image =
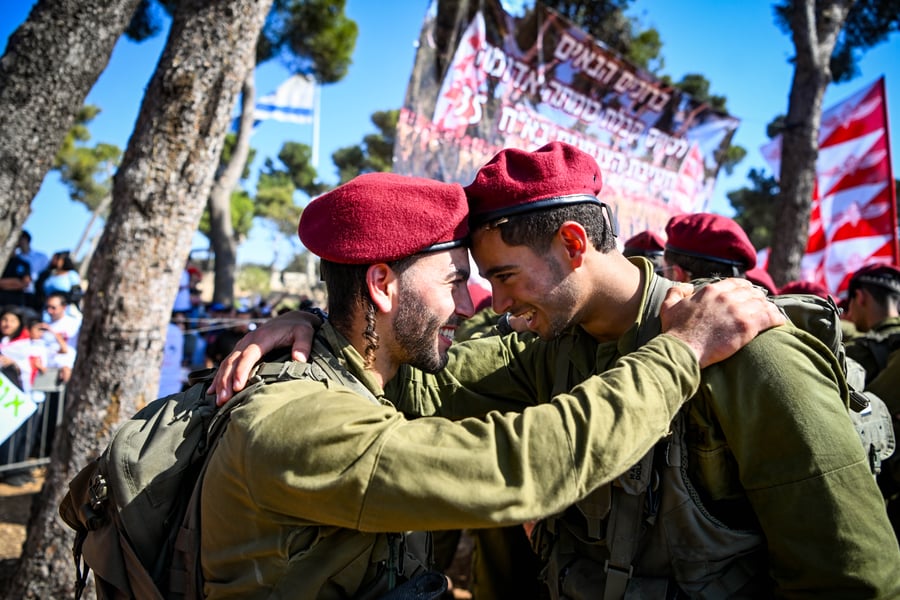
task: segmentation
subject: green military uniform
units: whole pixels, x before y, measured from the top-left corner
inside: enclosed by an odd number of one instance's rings
[[[857,436],[846,413],[848,392],[839,364],[827,348],[806,332],[786,325],[763,333],[731,358],[703,370],[701,389],[675,422],[684,429],[685,457],[662,455],[668,465],[680,464],[689,482],[685,506],[694,511],[695,523],[661,514],[649,515],[634,553],[634,578],[673,578],[687,592],[698,595],[706,584],[709,597],[814,597],[819,598],[900,597],[900,553]],[[600,365],[610,365],[659,331],[658,313],[650,307],[660,284],[645,261],[633,259],[644,270],[646,284],[641,312],[633,327],[616,342],[598,343],[578,327],[554,341],[525,343],[516,336],[485,338],[461,346],[444,372],[429,380],[424,393],[414,380],[399,402],[427,412],[432,401],[434,411],[455,416],[454,406],[475,406],[475,397],[516,399],[524,404],[548,402],[555,385],[573,386]],[[578,569],[588,588],[570,591],[564,583],[562,597],[602,597],[604,562],[611,557],[605,536],[609,515],[608,485],[592,495],[597,502],[582,503],[544,524],[535,540],[546,554],[589,557],[593,566],[559,564],[547,572],[565,577]],[[748,574],[736,579],[724,576],[734,563]],[[723,580],[734,589],[713,589]],[[628,487],[628,477],[622,477],[616,487]]]
[[[543,597],[543,588],[538,579],[540,563],[530,544],[524,529],[520,524],[508,527],[472,530],[468,533],[473,541],[470,582],[468,588],[475,598],[514,598],[518,600],[536,600]],[[458,326],[454,339],[458,342],[498,334],[497,324],[499,316],[490,306],[479,311]],[[446,547],[450,541],[443,541],[443,532],[435,537],[436,556],[442,544]],[[448,539],[458,540],[458,535]]]
[[[232,412],[230,423],[210,461],[202,491],[202,564],[208,598],[376,598],[388,588],[386,570],[393,563],[402,573],[398,581],[426,568],[427,553],[414,536],[405,537],[405,547],[391,541],[404,538],[385,533],[510,525],[557,512],[616,475],[642,455],[664,434],[683,397],[696,392],[700,373],[690,348],[671,336],[661,336],[637,356],[625,359],[617,372],[589,379],[553,404],[546,404],[520,414],[491,413],[485,418],[452,422],[442,419],[408,420],[388,402],[353,347],[327,324],[321,330],[336,357],[374,394],[378,403],[340,386],[302,380],[267,385]],[[504,370],[505,388],[512,388],[519,375]],[[476,399],[461,412],[480,412]],[[400,559],[390,560],[392,546]]]
[[[880,397],[885,403],[894,420],[895,437],[900,432],[897,415],[900,415],[900,350],[900,317],[889,317],[878,324],[869,331],[854,337],[846,345],[847,355],[862,365],[866,372],[866,389]],[[887,510],[896,535],[900,536],[900,457],[895,450],[894,456],[882,462],[882,470],[878,477],[878,482],[887,503]]]
[[[854,337],[847,342],[847,355],[861,364],[866,372],[866,389],[874,393],[883,399],[893,414],[900,414],[900,354],[895,348],[900,348],[900,317],[889,317],[878,324],[869,331]]]
[[[472,316],[462,321],[458,327],[454,337],[455,341],[460,342],[470,339],[490,335],[495,332],[495,327],[499,316],[490,306],[479,311]]]

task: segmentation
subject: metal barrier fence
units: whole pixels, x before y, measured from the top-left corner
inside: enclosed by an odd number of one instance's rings
[[[36,411],[0,448],[0,473],[38,466],[49,463],[55,431],[63,424],[66,384],[59,382],[59,369],[47,369],[46,373],[38,374],[31,389],[45,393],[44,401],[39,403]]]

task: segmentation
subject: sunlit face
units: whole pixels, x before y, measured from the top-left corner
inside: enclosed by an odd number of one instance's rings
[[[510,246],[504,243],[498,230],[493,229],[474,232],[472,253],[481,273],[492,285],[493,309],[500,314],[508,312],[526,319],[529,329],[545,339],[553,339],[575,323],[578,303],[575,285],[562,264],[551,254],[540,256],[527,246]]]
[[[0,335],[5,336],[12,336],[21,327],[21,321],[18,316],[13,313],[7,312],[0,315]]]
[[[467,286],[469,267],[467,251],[462,247],[453,250],[423,255],[405,270],[399,277],[398,308],[394,321],[394,334],[398,362],[409,364],[426,372],[433,373],[443,368],[449,359],[447,355],[459,323],[473,314],[474,310]]]

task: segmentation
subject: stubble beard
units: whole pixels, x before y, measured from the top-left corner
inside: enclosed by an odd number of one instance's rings
[[[437,340],[443,321],[432,313],[418,295],[410,290],[401,288],[399,296],[400,303],[394,325],[394,334],[398,345],[406,356],[403,362],[428,373],[437,373],[445,367],[448,361],[448,354],[439,352],[437,348]]]

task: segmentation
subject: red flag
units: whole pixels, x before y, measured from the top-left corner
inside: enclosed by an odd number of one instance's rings
[[[840,103],[823,112],[819,138],[819,155],[816,167],[816,180],[806,253],[801,263],[800,280],[822,283],[835,297],[845,294],[850,275],[865,264],[876,263],[898,264],[896,197],[891,167],[884,79],[881,79]],[[775,172],[779,171],[781,140],[779,136],[760,150]]]

